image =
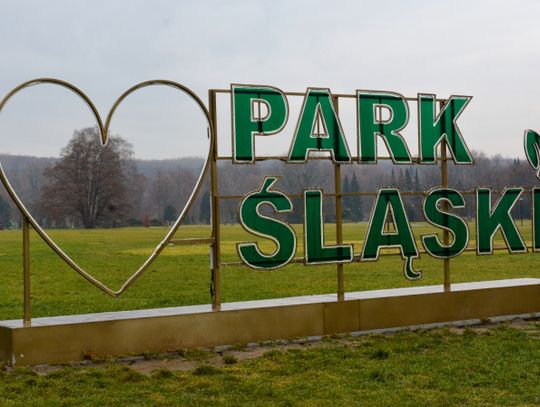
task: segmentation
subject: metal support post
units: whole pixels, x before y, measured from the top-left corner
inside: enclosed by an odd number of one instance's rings
[[[441,141],[441,185],[444,189],[448,187],[447,157],[446,140]],[[450,259],[446,257],[443,261],[444,267],[444,291],[451,291],[450,272]],[[449,232],[446,228],[443,231],[443,241],[445,246],[448,246],[449,242]],[[443,211],[448,212],[448,201],[444,200],[442,203],[442,207]]]
[[[211,255],[211,261],[212,285],[211,289],[212,297],[212,310],[217,311],[221,310],[221,296],[220,255],[220,216],[218,192],[218,183],[217,158],[218,154],[217,137],[217,133],[216,94],[214,90],[209,90],[209,106],[210,116],[214,133],[212,138],[210,170],[211,176],[210,184],[211,192],[211,232],[212,236]]]
[[[343,221],[342,214],[342,194],[341,171],[340,164],[334,163],[334,181],[335,203],[336,234],[336,242],[339,246],[343,241],[343,230],[342,226]],[[344,301],[345,294],[344,279],[344,267],[342,263],[337,263],[337,297],[338,301]],[[339,111],[339,104],[338,99],[335,95],[332,100],[337,115]]]
[[[24,303],[23,308],[23,322],[24,326],[31,326],[31,309],[30,286],[30,239],[29,235],[30,230],[30,226],[27,218],[23,216],[23,293],[23,299]]]

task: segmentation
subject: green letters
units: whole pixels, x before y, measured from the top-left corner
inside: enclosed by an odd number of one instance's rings
[[[537,178],[540,178],[540,135],[533,130],[525,130],[524,139],[524,147],[527,159],[530,165],[536,170],[536,174]]]
[[[236,246],[240,257],[248,266],[258,269],[272,269],[284,266],[293,258],[296,250],[296,237],[292,228],[282,221],[263,215],[259,212],[259,207],[264,204],[269,204],[278,214],[292,211],[292,203],[286,195],[278,191],[269,189],[277,182],[278,177],[266,177],[263,181],[260,189],[247,195],[242,202],[240,208],[240,223],[247,231],[255,235],[270,239],[276,244],[277,248],[275,252],[270,255],[263,254],[256,243],[241,243]]]
[[[454,159],[456,164],[472,164],[473,160],[459,129],[456,123],[458,118],[472,98],[468,96],[451,96],[441,109],[438,115],[435,114],[437,101],[435,95],[423,94],[418,94],[419,149],[420,163],[436,163],[436,148],[444,138]]]
[[[232,130],[234,161],[242,163],[253,163],[255,155],[254,140],[254,135],[269,135],[277,133],[283,129],[288,119],[288,105],[286,97],[281,90],[267,86],[241,85],[231,85],[232,126]],[[267,111],[264,117],[261,107],[261,104],[265,105]]]
[[[520,196],[523,192],[523,188],[506,188],[493,209],[491,209],[491,190],[487,188],[479,188],[476,193],[477,197],[477,254],[491,254],[493,250],[493,238],[496,232],[500,229],[510,252],[526,252],[527,250],[523,241],[511,216],[510,212]]]
[[[305,211],[304,226],[305,264],[312,264],[351,262],[353,257],[353,252],[352,245],[324,246],[324,228],[322,206],[322,192],[319,190],[306,190],[304,193],[304,213]]]
[[[357,90],[357,97],[358,130],[359,144],[359,161],[362,163],[377,163],[377,136],[381,136],[384,141],[394,163],[411,163],[412,161],[409,151],[405,142],[400,133],[400,131],[406,127],[409,119],[409,109],[406,99],[399,93],[387,92],[363,91]],[[390,118],[385,121],[382,118],[382,114],[377,117],[376,108],[381,112],[383,107],[388,109],[390,113]]]
[[[351,158],[339,118],[333,104],[331,94],[329,89],[324,89],[308,88],[303,104],[289,153],[289,161],[294,162],[306,162],[310,151],[330,151],[332,158],[335,162],[351,162]]]
[[[448,230],[453,236],[453,243],[449,245],[442,244],[437,235],[433,234],[422,236],[422,242],[427,252],[434,257],[441,258],[449,258],[457,256],[467,247],[469,239],[469,231],[466,222],[459,217],[441,210],[438,206],[440,201],[446,201],[454,208],[461,208],[465,207],[465,202],[463,197],[458,191],[448,188],[434,188],[429,191],[427,196],[424,201],[423,209],[426,220],[433,225]]]
[[[371,215],[362,254],[362,260],[373,261],[378,259],[380,249],[395,247],[400,249],[402,257],[406,260],[404,266],[404,271],[405,275],[408,279],[415,280],[421,278],[421,273],[412,269],[412,258],[418,257],[418,252],[399,190],[392,188],[379,190]],[[384,226],[388,213],[390,213],[395,227],[395,232],[384,232]]]
[[[397,92],[357,90],[355,95],[332,95],[329,88],[307,88],[306,94],[292,92],[287,95],[304,97],[287,156],[268,156],[263,159],[277,159],[294,163],[306,163],[311,154],[317,158],[330,156],[335,164],[355,162],[362,163],[377,163],[379,138],[383,141],[394,164],[435,164],[443,154],[441,150],[448,151],[455,164],[473,164],[473,159],[460,131],[457,121],[473,97],[454,95],[443,101],[432,94],[419,93],[417,98],[418,116],[418,158],[411,155],[403,134],[409,122],[409,100]],[[253,268],[270,269],[286,266],[296,254],[296,233],[279,215],[293,211],[293,203],[284,193],[272,189],[278,177],[265,177],[259,189],[246,195],[240,205],[240,222],[245,229],[260,239],[237,244],[239,255],[244,263]],[[255,156],[255,135],[270,135],[284,130],[287,123],[289,108],[286,94],[279,89],[268,86],[244,85],[231,85],[233,163],[252,163],[263,158]],[[395,188],[383,188],[378,191],[372,210],[360,258],[361,262],[377,260],[381,249],[392,248],[399,250],[404,261],[404,273],[409,280],[421,279],[421,272],[413,269],[413,260],[420,256],[400,192]],[[420,237],[426,252],[435,258],[448,259],[458,256],[467,249],[469,242],[469,226],[461,212],[466,204],[463,193],[448,187],[437,187],[428,191],[423,202],[424,217],[428,223],[439,230]],[[512,216],[512,211],[524,190],[521,186],[504,189],[497,201],[492,203],[492,191],[488,188],[477,188],[476,193],[476,254],[492,254],[495,236],[500,231],[510,252],[527,252],[527,248]],[[318,181],[310,180],[303,193],[304,261],[305,265],[352,262],[354,258],[353,244],[343,244],[340,236],[335,244],[326,244],[324,234],[323,193],[316,185]],[[339,115],[338,98],[356,98],[357,138],[358,147],[357,156],[351,157]],[[528,128],[524,134],[523,146],[528,161],[540,180],[540,134]],[[540,188],[532,188],[532,242],[534,251],[540,251]],[[336,194],[329,194],[339,199],[340,165],[335,166]],[[357,195],[350,188],[344,187],[346,196]],[[275,244],[275,249],[267,249],[270,245],[266,238]],[[395,228],[385,228],[392,222]],[[443,167],[443,180],[447,177]]]

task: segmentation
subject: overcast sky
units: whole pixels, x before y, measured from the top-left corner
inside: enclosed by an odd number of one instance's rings
[[[189,86],[206,101],[208,88],[228,88],[231,83],[269,84],[289,91],[303,91],[307,86],[328,87],[334,92],[353,93],[357,89],[391,90],[413,97],[419,92],[435,93],[441,97],[462,93],[474,97],[458,122],[469,148],[492,154],[524,158],[522,140],[524,128],[540,129],[540,2],[536,1],[311,1],[87,1],[14,1],[0,0],[0,94],[4,95],[19,83],[38,77],[56,77],[71,82],[85,91],[95,102],[103,116],[118,95],[137,82],[155,78],[171,79]],[[139,158],[161,158],[188,155],[203,155],[206,147],[204,123],[196,109],[173,91],[155,89],[141,92],[122,106],[111,130],[132,141]],[[0,116],[0,152],[41,155],[56,155],[75,129],[93,124],[87,110],[79,100],[62,91],[46,87],[29,89],[7,106]],[[346,135],[351,144],[355,141],[353,110],[343,107]],[[220,137],[229,130],[226,99],[221,101]],[[411,151],[416,152],[416,120],[412,120],[407,133]],[[290,127],[296,123],[295,102],[291,102]],[[272,146],[285,152],[288,141],[284,135],[282,144]],[[266,154],[265,145],[257,142],[257,152]]]

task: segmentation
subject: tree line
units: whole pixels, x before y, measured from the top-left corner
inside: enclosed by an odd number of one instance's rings
[[[13,187],[39,222],[46,227],[103,227],[167,225],[175,221],[190,196],[203,164],[203,159],[190,157],[172,160],[136,160],[131,144],[118,136],[111,136],[105,148],[101,146],[95,127],[75,131],[73,137],[63,149],[58,159],[1,155],[0,161]],[[258,188],[265,175],[276,175],[281,177],[275,187],[292,196],[294,210],[283,218],[292,223],[301,223],[303,214],[301,194],[304,189],[319,188],[328,193],[334,193],[334,168],[330,160],[311,160],[306,164],[290,164],[278,161],[263,161],[254,166],[238,165],[223,161],[219,162],[218,182],[219,196],[233,196],[219,201],[222,223],[238,223],[239,197]],[[424,192],[441,184],[440,165],[395,165],[389,160],[380,160],[376,165],[362,165],[354,164],[341,166],[342,207],[344,222],[367,221],[377,189],[383,187],[397,187],[403,192]],[[473,152],[475,165],[455,165],[449,160],[448,167],[449,186],[466,192],[467,207],[460,214],[471,219],[475,215],[473,189],[481,185],[501,190],[506,186],[535,186],[537,182],[534,172],[525,159],[497,156],[489,157],[479,152]],[[187,224],[208,224],[210,220],[210,188],[207,180],[186,219]],[[19,226],[20,216],[2,187],[0,191],[0,227]],[[409,218],[413,221],[423,220],[421,195],[402,194]],[[530,216],[530,197],[526,193],[515,209],[517,218]],[[334,196],[327,196],[324,201],[326,222],[335,220]]]

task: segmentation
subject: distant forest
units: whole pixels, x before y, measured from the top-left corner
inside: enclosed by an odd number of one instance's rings
[[[131,160],[131,173],[126,179],[128,195],[120,216],[110,218],[99,227],[167,225],[174,221],[184,206],[198,177],[204,161],[200,158],[184,158],[168,160]],[[286,193],[299,194],[306,188],[321,188],[328,193],[334,192],[334,180],[333,167],[329,160],[312,160],[305,164],[288,164],[277,161],[264,161],[254,165],[236,165],[223,161],[219,161],[219,195],[241,196],[258,188],[264,176],[271,175],[283,176],[274,187]],[[402,192],[413,191],[426,191],[441,184],[440,165],[394,165],[390,160],[380,160],[377,165],[356,164],[342,165],[342,192],[375,192],[382,187],[398,187]],[[55,213],[42,204],[43,189],[47,184],[46,171],[55,165],[59,159],[24,156],[0,155],[0,161],[13,187],[39,223],[47,227],[82,227],[81,220],[74,216]],[[502,189],[506,186],[535,186],[538,182],[533,171],[525,159],[510,159],[499,156],[489,157],[474,151],[475,165],[455,165],[449,161],[449,183],[451,187],[464,191],[472,191],[479,186]],[[343,219],[349,223],[368,220],[374,195],[344,196],[343,201]],[[207,179],[203,188],[186,219],[187,224],[208,224],[210,220],[209,184]],[[8,196],[3,186],[0,186],[0,228],[20,227],[20,215]],[[239,198],[221,200],[221,222],[230,224],[237,223]],[[422,196],[403,195],[408,216],[411,221],[422,220]],[[527,192],[514,210],[515,219],[530,217],[531,195]],[[293,198],[294,211],[285,218],[292,223],[302,223],[303,210],[301,198]],[[327,197],[324,201],[326,221],[333,221],[335,216],[334,197]],[[460,213],[470,219],[475,215],[474,194],[466,194],[467,208]]]

